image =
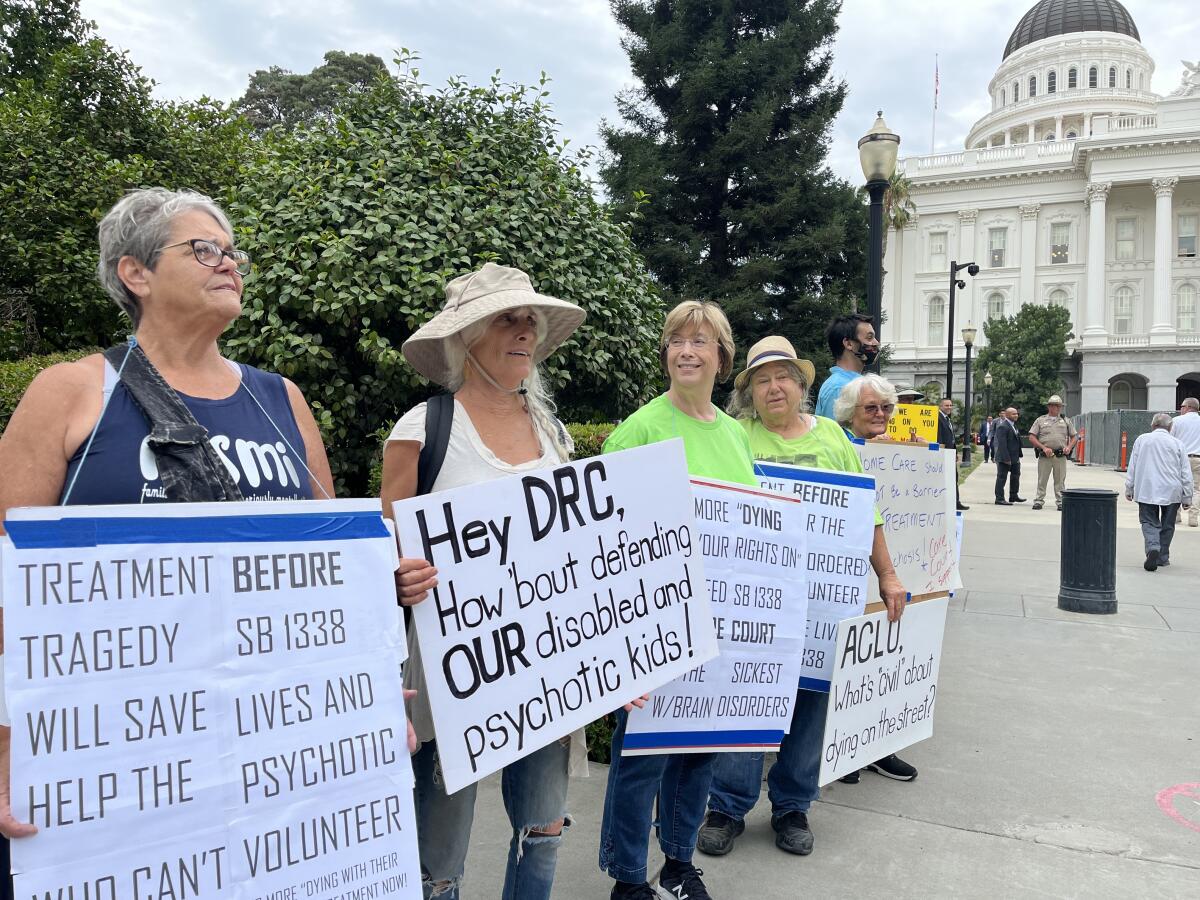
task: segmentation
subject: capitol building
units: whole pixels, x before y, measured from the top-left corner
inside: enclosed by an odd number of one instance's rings
[[[1040,0],[1015,26],[989,88],[991,110],[971,127],[962,151],[902,159],[916,212],[904,228],[888,234],[883,299],[885,340],[893,347],[887,377],[920,386],[934,381],[945,390],[950,261],[977,262],[981,271],[955,294],[955,397],[962,397],[965,350],[959,332],[969,321],[979,328],[976,351],[985,343],[982,325],[989,318],[1012,315],[1025,304],[1057,304],[1069,310],[1074,336],[1064,349],[1062,377],[1068,414],[1111,409],[1173,410],[1183,396],[1200,394],[1200,64],[1185,65],[1181,85],[1165,98],[1149,90],[1155,63],[1143,45],[1134,19],[1118,0]],[[973,394],[981,389],[981,372],[973,372]]]

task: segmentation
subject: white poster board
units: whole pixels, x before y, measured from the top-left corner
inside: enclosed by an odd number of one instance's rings
[[[674,679],[717,654],[682,440],[673,440],[548,469],[409,499],[395,504],[395,519],[403,555],[427,558],[439,569],[439,587],[413,611],[446,787],[451,794]]]
[[[883,611],[839,622],[837,638],[838,651],[826,718],[819,779],[820,786],[931,736],[948,599],[943,597],[910,604],[899,621],[889,623]]]
[[[836,623],[845,617],[860,615],[869,599],[868,579],[875,522],[874,514],[875,482],[868,476],[756,461],[755,467],[761,486],[770,490],[790,494],[804,504],[803,520],[807,539],[805,566],[807,579],[808,611],[805,646],[799,686],[804,689],[828,693],[833,663]]]
[[[2,554],[6,648],[4,673],[12,724],[13,813],[39,827],[38,835],[11,843],[18,896],[250,898],[363,891],[376,896],[421,897],[407,734],[399,672],[405,645],[394,589],[395,541],[383,521],[376,500],[85,507],[9,510]]]
[[[720,655],[653,692],[646,708],[633,710],[628,717],[622,752],[624,756],[674,752],[757,751],[777,748],[790,727],[805,644],[806,607],[805,538],[802,503],[797,499],[732,483],[692,479],[697,534],[704,559],[706,593],[710,600]]]
[[[953,449],[942,449],[937,445],[865,442],[855,438],[852,443],[862,459],[864,473],[875,478],[877,507],[882,517],[885,537],[895,570],[906,591],[914,597],[956,590],[959,586],[956,552],[955,499],[956,459]]]

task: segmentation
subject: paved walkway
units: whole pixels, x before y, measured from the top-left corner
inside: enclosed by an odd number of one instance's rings
[[[865,772],[860,785],[829,785],[810,815],[817,848],[810,858],[791,857],[774,848],[766,804],[759,803],[733,853],[721,859],[697,858],[716,899],[821,897],[954,898],[1035,897],[1200,897],[1200,529],[1180,528],[1169,569],[1145,573],[1135,505],[1118,500],[1118,614],[1100,617],[1058,611],[1059,512],[992,505],[993,464],[979,467],[962,486],[962,501],[968,505],[963,563],[965,590],[953,600],[947,624],[934,737],[901,754],[920,769],[920,778],[905,785]],[[611,884],[597,869],[596,856],[606,768],[594,765],[592,778],[572,781],[571,807],[576,823],[562,847],[554,898],[604,900]],[[508,838],[496,777],[482,784],[464,895],[469,900],[499,898]],[[1122,489],[1122,476],[1109,470],[1070,466],[1067,486]],[[1022,494],[1033,501],[1035,464]],[[1190,783],[1171,798],[1161,792]]]

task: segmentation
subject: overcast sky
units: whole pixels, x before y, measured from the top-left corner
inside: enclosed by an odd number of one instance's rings
[[[575,145],[599,145],[598,122],[616,118],[614,96],[632,80],[607,0],[260,0],[252,3],[211,0],[201,3],[165,3],[160,0],[82,0],[82,9],[109,42],[131,54],[163,98],[195,99],[203,95],[229,100],[243,94],[251,72],[274,65],[304,74],[320,64],[327,49],[375,53],[389,63],[402,46],[420,55],[422,80],[435,86],[454,74],[482,83],[498,68],[505,79],[533,84],[544,70],[551,78],[551,100],[563,134]],[[936,134],[937,150],[959,149],[971,124],[988,110],[987,88],[1013,27],[1033,2],[1021,0],[845,0],[835,49],[834,74],[848,83],[849,97],[834,129],[829,164],[839,176],[860,182],[856,142],[870,127],[880,106],[890,127],[902,136],[901,156],[930,153],[934,57],[938,53],[941,89]],[[1175,89],[1182,71],[1180,60],[1200,58],[1200,17],[1195,15],[1196,0],[1124,0],[1157,67],[1151,87],[1161,95]]]

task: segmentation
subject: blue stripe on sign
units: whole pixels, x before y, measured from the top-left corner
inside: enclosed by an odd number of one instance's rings
[[[823,470],[806,470],[802,472],[791,469],[759,462],[755,464],[759,473],[766,476],[793,480],[869,489],[874,489],[874,482],[872,478],[863,475]]]
[[[940,445],[936,443],[932,443],[928,445],[928,449],[937,452],[942,449]]]
[[[5,522],[5,529],[18,549],[90,547],[108,545],[243,542],[327,541],[386,537],[388,533],[379,512],[361,511],[334,515],[301,513],[276,515],[171,517],[75,517],[58,520],[18,520]]]
[[[799,679],[798,689],[816,692],[827,693],[830,691],[830,681],[815,679],[801,676]]]
[[[694,746],[746,746],[779,745],[785,733],[781,730],[729,730],[727,731],[701,731],[626,733],[624,739],[623,746],[628,749],[664,749]]]

